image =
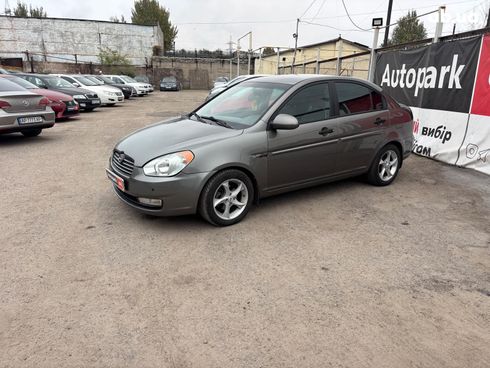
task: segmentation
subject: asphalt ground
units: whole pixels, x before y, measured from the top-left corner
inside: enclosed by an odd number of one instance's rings
[[[488,367],[490,354],[490,177],[415,156],[406,160],[396,181],[389,187],[375,188],[356,178],[266,199],[251,211],[242,223],[226,228],[214,228],[196,216],[157,219],[136,212],[117,199],[104,172],[113,146],[120,138],[145,125],[188,111],[205,98],[205,91],[155,92],[148,97],[127,101],[122,106],[99,109],[46,130],[37,138],[27,139],[17,134],[0,137],[0,367],[409,367]]]

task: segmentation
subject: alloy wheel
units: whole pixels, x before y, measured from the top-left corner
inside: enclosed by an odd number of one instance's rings
[[[378,166],[378,174],[380,179],[385,182],[391,180],[395,175],[398,169],[398,157],[397,153],[392,150],[386,150],[381,157]]]
[[[247,187],[244,182],[238,179],[227,179],[220,184],[216,190],[213,197],[213,208],[216,215],[223,220],[232,220],[240,216],[247,207],[249,195]]]

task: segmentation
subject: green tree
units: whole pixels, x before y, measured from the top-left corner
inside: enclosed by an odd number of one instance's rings
[[[42,6],[40,7],[32,7],[32,5],[30,5],[30,17],[45,18],[47,17],[47,12],[45,11],[44,10]]]
[[[121,15],[121,18],[118,18],[118,16],[111,16],[109,20],[112,22],[117,23],[127,23],[125,18],[124,15]]]
[[[23,2],[19,1],[18,1],[16,6],[13,11],[14,16],[23,17],[36,17],[40,18],[43,17],[47,17],[47,15],[46,11],[44,11],[43,7],[32,7],[32,5],[27,6],[27,4]]]
[[[99,54],[99,60],[102,65],[107,66],[111,74],[123,74],[131,76],[135,76],[135,71],[133,67],[127,57],[121,54],[116,50],[112,50],[108,48],[104,49],[100,49]]]
[[[408,12],[406,16],[401,17],[398,22],[393,31],[392,37],[388,42],[387,46],[400,44],[415,41],[421,40],[427,38],[427,32],[423,23],[419,21],[419,18],[417,18],[417,12],[414,10]]]
[[[134,7],[132,10],[132,16],[131,20],[133,24],[148,25],[153,25],[157,23],[159,24],[164,36],[164,46],[165,50],[171,50],[174,41],[177,35],[178,31],[177,27],[172,25],[169,19],[170,13],[165,7],[161,6],[157,0],[135,0]]]
[[[276,53],[276,50],[274,48],[270,47],[265,47],[262,51],[262,55],[264,56],[271,55]]]
[[[13,11],[14,16],[23,17],[28,17],[29,15],[29,10],[27,5],[26,4],[19,1]]]

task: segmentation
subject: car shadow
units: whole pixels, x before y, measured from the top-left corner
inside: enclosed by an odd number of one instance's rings
[[[272,211],[278,211],[282,212],[288,208],[294,208],[313,198],[324,198],[341,193],[345,193],[357,188],[368,186],[363,177],[356,177],[297,190],[265,198],[260,200],[259,204],[252,207],[250,212],[244,220],[244,224],[248,217],[258,215],[262,212],[265,213]],[[135,211],[135,216],[139,216],[142,221],[148,224],[153,222],[159,226],[166,226],[174,228],[185,228],[202,230],[209,229],[209,224],[197,214],[171,217],[161,217],[142,214],[137,214]],[[220,230],[220,227],[215,228]]]
[[[0,146],[11,146],[23,144],[42,144],[58,140],[60,137],[55,136],[47,134],[45,136],[43,131],[40,136],[34,137],[25,137],[20,133],[14,133],[4,134],[0,135]]]

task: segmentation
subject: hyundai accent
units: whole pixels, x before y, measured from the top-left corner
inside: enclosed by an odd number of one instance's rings
[[[128,205],[146,214],[164,216],[199,213],[204,219],[216,226],[232,225],[242,220],[259,199],[289,191],[365,174],[369,183],[383,187],[394,181],[405,158],[410,154],[413,142],[413,117],[409,108],[399,104],[374,84],[354,78],[311,75],[284,75],[258,78],[233,86],[186,115],[146,127],[122,139],[113,150],[106,172],[118,197]]]

